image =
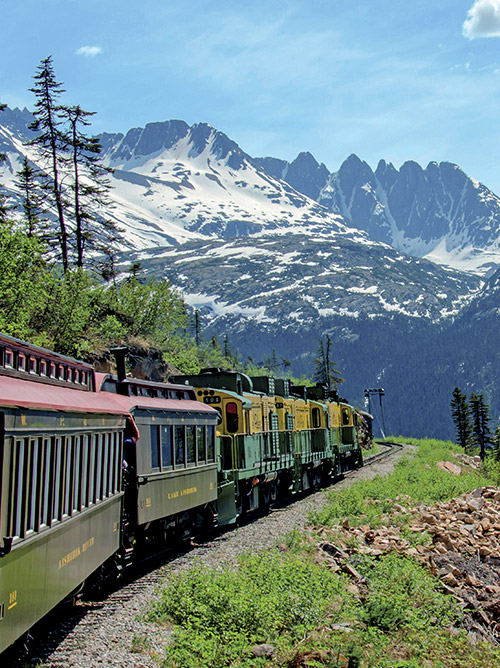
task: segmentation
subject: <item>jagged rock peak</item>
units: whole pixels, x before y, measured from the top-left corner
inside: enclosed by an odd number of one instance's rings
[[[4,110],[0,112],[0,125],[14,132],[18,132],[24,138],[33,134],[27,127],[33,122],[34,118],[33,114],[26,108],[22,109],[16,108],[12,109],[7,106]]]

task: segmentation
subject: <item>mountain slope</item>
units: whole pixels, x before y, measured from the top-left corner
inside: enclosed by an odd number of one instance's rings
[[[446,162],[432,162],[424,169],[412,161],[405,162],[398,171],[392,164],[381,160],[374,173],[367,163],[352,155],[343,162],[337,173],[329,173],[325,166],[316,162],[312,155],[302,153],[291,163],[268,158],[257,158],[257,163],[293,185],[296,189],[313,198],[330,211],[340,214],[356,227],[366,231],[372,239],[386,243],[403,252],[461,269],[487,273],[500,265],[500,198],[474,179],[470,178],[456,165]]]

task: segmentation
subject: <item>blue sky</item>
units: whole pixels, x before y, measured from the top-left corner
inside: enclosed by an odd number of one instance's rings
[[[7,0],[2,6],[0,99],[10,105],[33,108],[32,78],[41,59],[52,54],[57,78],[66,85],[65,101],[96,112],[93,131],[123,132],[150,122],[178,118],[190,123],[204,121],[224,132],[254,157],[268,155],[290,160],[306,149],[333,172],[349,154],[355,153],[374,168],[381,157],[398,167],[410,158],[425,166],[430,160],[454,162],[500,195],[500,0],[355,0],[230,0],[133,0]]]

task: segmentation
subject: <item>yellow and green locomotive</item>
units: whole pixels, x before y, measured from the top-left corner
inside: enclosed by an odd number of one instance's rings
[[[361,448],[357,439],[355,410],[333,393],[327,393],[323,386],[291,386],[289,380],[266,377],[250,377],[242,373],[208,369],[197,375],[177,376],[173,379],[177,384],[184,383],[194,387],[199,401],[217,409],[219,416],[217,435],[219,462],[218,523],[222,525],[234,522],[239,516],[259,508],[264,509],[278,497],[307,490],[325,483],[344,472],[362,464]]]

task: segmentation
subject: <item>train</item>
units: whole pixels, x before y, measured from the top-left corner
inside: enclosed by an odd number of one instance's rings
[[[126,348],[115,348],[117,374],[98,373],[93,366],[0,333],[0,654],[10,647],[61,602],[74,598],[88,580],[107,573],[114,576],[143,556],[216,527],[230,526],[247,514],[266,510],[274,500],[328,483],[346,471],[362,465],[362,452],[357,435],[357,414],[353,407],[319,385],[294,387],[289,380],[266,377],[252,378],[242,373],[207,369],[196,375],[175,376],[166,384],[126,376]]]

